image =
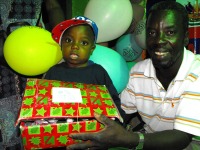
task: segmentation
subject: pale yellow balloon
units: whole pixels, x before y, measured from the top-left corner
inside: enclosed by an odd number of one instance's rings
[[[10,67],[17,72],[24,75],[31,76],[39,75],[44,73],[52,66],[58,63],[62,58],[62,54],[60,46],[54,41],[52,37],[50,32],[42,28],[34,26],[23,26],[13,31],[7,38],[4,45],[4,55],[7,62]]]
[[[107,42],[116,39],[125,33],[125,32],[129,27],[131,23],[133,16],[133,11],[132,6],[129,0],[107,0],[106,2],[103,0],[90,0],[87,5],[84,12],[84,15],[92,20],[97,24],[99,31],[97,41],[97,43]]]

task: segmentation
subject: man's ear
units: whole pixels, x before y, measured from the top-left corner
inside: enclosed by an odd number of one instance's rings
[[[94,44],[91,49],[91,52],[90,54],[91,56],[96,47],[96,44]]]
[[[186,31],[184,41],[184,46],[187,46],[189,43],[189,33],[190,32]]]

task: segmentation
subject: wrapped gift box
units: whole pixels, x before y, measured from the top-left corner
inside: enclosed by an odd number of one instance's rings
[[[86,132],[95,132],[101,130],[104,126],[98,122],[94,118],[94,112],[106,115],[108,117],[113,119],[117,118],[121,121],[121,117],[107,89],[104,85],[96,85],[79,83],[71,82],[65,82],[53,80],[37,79],[28,79],[26,84],[26,88],[23,97],[21,109],[17,120],[16,125],[20,124],[21,136],[22,134],[24,149],[38,149],[56,147],[60,147],[72,144],[81,141],[76,141],[68,137],[69,133]],[[53,96],[52,91],[56,88],[66,89],[64,88],[80,89],[81,103],[77,102],[53,102]],[[69,97],[63,98],[62,92],[61,95],[62,99],[66,99]]]

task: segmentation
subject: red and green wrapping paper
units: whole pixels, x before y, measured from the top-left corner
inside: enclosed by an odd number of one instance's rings
[[[53,80],[37,79],[28,79],[26,84],[26,88],[24,94],[21,108],[18,119],[16,124],[20,124],[20,128],[24,146],[25,149],[38,149],[54,147],[59,147],[69,145],[79,141],[75,141],[68,137],[69,133],[84,132],[95,132],[101,130],[104,126],[98,122],[94,118],[94,112],[106,115],[108,117],[121,119],[120,115],[107,89],[104,85],[99,85],[87,84],[72,82],[65,82]],[[82,99],[82,103],[52,103],[52,87],[80,88]],[[59,123],[43,124],[27,125],[26,122],[40,120],[57,119],[55,120],[70,118],[75,120],[72,122],[65,122]]]

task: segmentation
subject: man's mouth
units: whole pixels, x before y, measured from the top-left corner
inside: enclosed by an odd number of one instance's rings
[[[166,56],[168,52],[155,52],[156,55],[161,56]]]

